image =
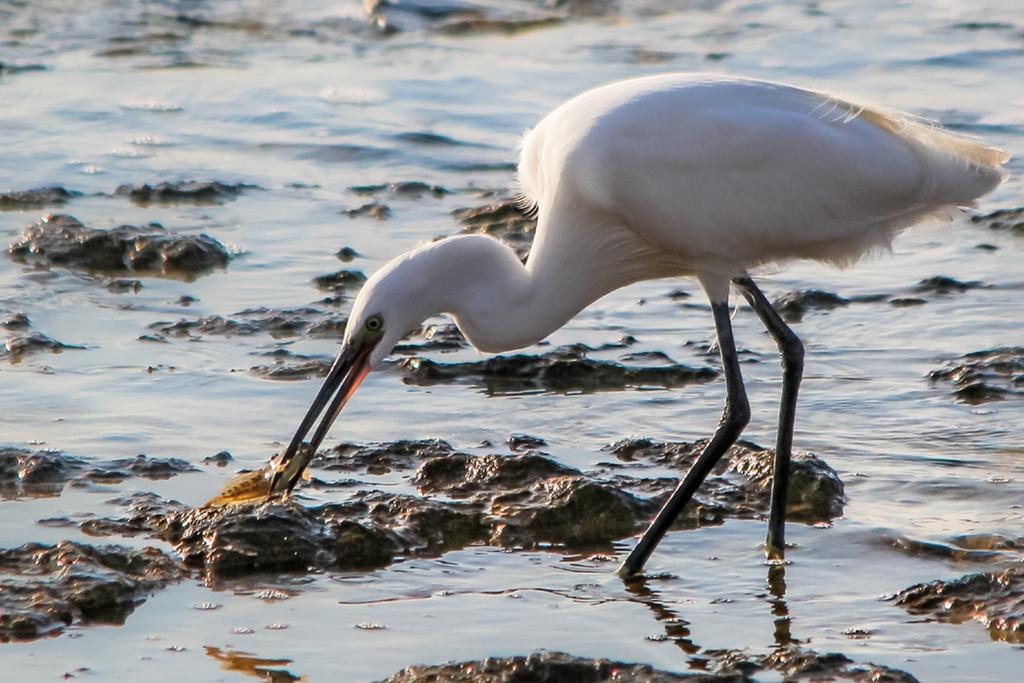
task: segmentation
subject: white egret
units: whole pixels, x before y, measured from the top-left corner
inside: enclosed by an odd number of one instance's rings
[[[860,105],[824,93],[772,82],[696,74],[671,74],[617,82],[585,92],[556,108],[523,138],[517,173],[525,199],[537,210],[538,223],[532,249],[525,266],[510,248],[487,236],[456,236],[421,246],[393,259],[368,280],[354,302],[338,358],[286,451],[280,456],[271,490],[289,492],[343,407],[370,370],[377,367],[404,335],[428,317],[447,313],[477,350],[500,353],[539,342],[601,296],[642,279],[695,276],[710,300],[725,377],[727,403],[714,435],[623,564],[623,577],[638,573],[675,518],[749,421],[750,411],[733,340],[729,311],[730,284],[744,296],[779,347],[783,377],[766,550],[780,557],[784,547],[784,517],[797,394],[803,368],[803,346],[749,276],[760,266],[807,258],[845,267],[872,251],[887,248],[895,233],[926,218],[948,213],[990,192],[1002,181],[1005,152],[955,135],[906,115]],[[296,459],[302,441],[326,407],[326,412],[304,454]]]

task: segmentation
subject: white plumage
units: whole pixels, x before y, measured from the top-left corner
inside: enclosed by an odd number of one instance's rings
[[[808,257],[843,267],[872,251],[887,248],[895,233],[925,218],[954,211],[993,190],[1004,178],[1005,152],[949,133],[907,115],[862,106],[819,92],[771,82],[678,73],[618,82],[580,94],[551,112],[523,138],[518,175],[525,200],[536,208],[539,225],[525,267],[510,248],[486,236],[453,237],[419,247],[396,258],[372,276],[354,302],[339,359],[281,461],[293,458],[305,433],[326,406],[328,413],[312,439],[313,452],[368,370],[377,366],[403,336],[426,318],[442,313],[451,314],[468,340],[480,350],[500,353],[540,341],[602,295],[636,281],[671,276],[696,276],[712,304],[728,393],[725,413],[713,438],[627,560],[622,573],[637,573],[682,507],[746,425],[750,413],[735,352],[727,306],[731,282],[742,293],[779,345],[784,373],[768,539],[769,550],[778,557],[783,549],[785,494],[797,394],[803,363],[803,347],[748,275],[759,266]]]

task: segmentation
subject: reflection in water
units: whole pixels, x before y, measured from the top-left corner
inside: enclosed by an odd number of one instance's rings
[[[791,621],[788,605],[785,599],[786,588],[785,573],[785,564],[780,562],[769,563],[767,580],[769,591],[772,597],[770,601],[772,613],[775,618],[774,623],[774,641],[778,647],[784,647],[799,642],[792,637],[790,629]]]
[[[204,646],[206,654],[218,661],[222,669],[237,672],[256,677],[262,678],[273,683],[290,683],[296,681],[307,681],[306,677],[294,675],[285,669],[267,667],[278,667],[292,663],[291,659],[273,659],[257,657],[249,653],[241,652],[228,649],[224,650],[213,646]]]
[[[650,588],[648,584],[651,578],[643,577],[626,582],[626,590],[634,596],[634,600],[648,607],[654,613],[655,617],[664,626],[666,638],[672,641],[685,653],[692,656],[700,652],[701,648],[690,639],[689,622],[669,607],[659,599],[659,593]],[[690,659],[691,666],[695,668],[704,668],[706,660],[699,658]]]

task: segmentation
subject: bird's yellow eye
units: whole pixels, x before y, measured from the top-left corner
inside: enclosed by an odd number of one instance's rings
[[[381,317],[378,315],[374,315],[367,319],[364,325],[365,329],[370,332],[375,332],[379,331],[382,327],[383,323]]]

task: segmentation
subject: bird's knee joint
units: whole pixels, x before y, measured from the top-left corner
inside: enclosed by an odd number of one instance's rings
[[[726,410],[724,422],[730,427],[740,433],[749,423],[751,418],[751,410],[748,402],[744,399],[743,401],[730,404]]]
[[[797,337],[793,336],[785,340],[781,346],[781,358],[783,367],[785,371],[801,372],[803,367],[805,351],[802,343]]]

